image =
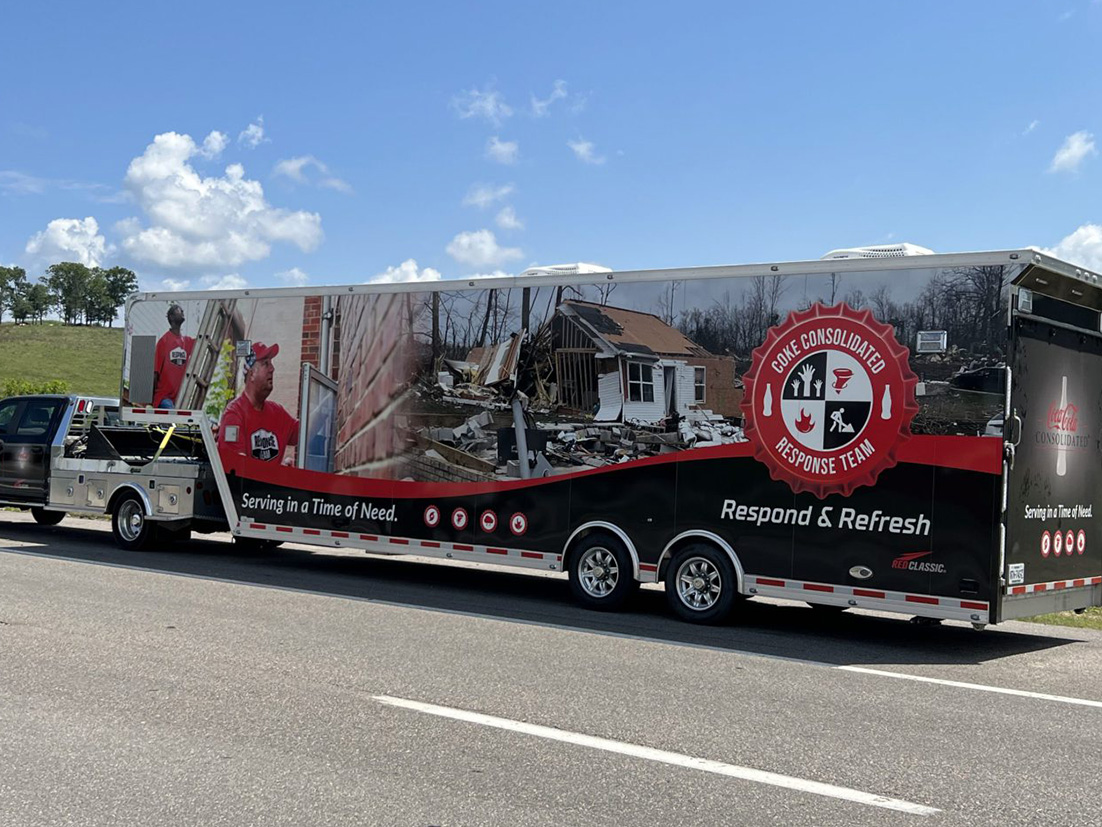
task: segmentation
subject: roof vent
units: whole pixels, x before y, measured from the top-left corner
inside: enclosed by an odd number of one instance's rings
[[[844,248],[833,250],[822,256],[820,260],[829,260],[859,258],[891,258],[934,254],[932,250],[908,243],[877,245],[849,248]]]
[[[608,273],[613,271],[609,268],[591,263],[580,262],[576,263],[531,267],[522,272],[519,276],[548,276],[553,275],[557,276],[587,274]]]

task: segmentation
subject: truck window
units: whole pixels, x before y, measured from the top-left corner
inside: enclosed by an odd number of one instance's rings
[[[5,403],[0,403],[0,434],[7,434],[17,408],[19,403],[16,401],[10,401]]]
[[[51,423],[62,403],[58,400],[40,400],[27,403],[18,425],[14,432],[14,436],[27,437],[46,437],[49,431]]]

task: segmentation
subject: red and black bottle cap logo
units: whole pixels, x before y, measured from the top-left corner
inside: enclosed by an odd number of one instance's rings
[[[849,495],[856,487],[873,484],[882,470],[895,464],[896,446],[910,436],[910,424],[918,409],[915,397],[917,378],[908,365],[908,349],[898,343],[890,326],[876,322],[869,310],[856,311],[844,303],[830,307],[817,303],[805,311],[792,312],[782,324],[769,330],[766,341],[753,352],[751,368],[744,377],[745,395],[742,404],[748,439],[754,444],[755,456],[767,466],[773,479],[786,481],[796,493],[807,491],[821,498],[834,493]]]

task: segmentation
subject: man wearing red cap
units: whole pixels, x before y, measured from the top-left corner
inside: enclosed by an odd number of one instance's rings
[[[273,389],[274,368],[272,360],[279,352],[279,345],[267,346],[256,341],[245,359],[245,384],[242,394],[229,404],[222,415],[219,428],[219,450],[222,455],[238,454],[265,461],[277,461],[285,465],[293,464],[293,450],[289,455],[286,451],[298,442],[299,422],[279,404],[267,400]]]

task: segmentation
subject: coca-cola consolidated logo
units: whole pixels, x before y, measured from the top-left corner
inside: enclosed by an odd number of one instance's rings
[[[868,310],[856,311],[844,303],[829,307],[817,303],[807,310],[790,314],[782,324],[769,330],[766,341],[754,351],[750,371],[744,376],[745,394],[742,405],[748,437],[754,445],[756,457],[768,466],[773,479],[787,481],[795,492],[808,491],[821,498],[833,493],[850,494],[856,487],[873,484],[882,470],[895,464],[895,447],[910,435],[910,423],[918,409],[914,389],[918,379],[908,367],[908,350],[898,343],[890,326],[876,322]]]

